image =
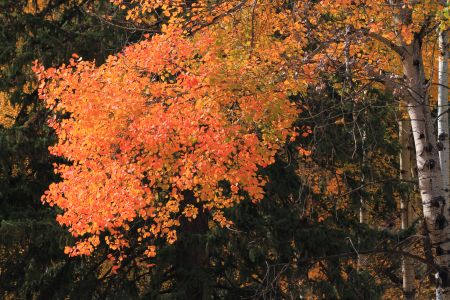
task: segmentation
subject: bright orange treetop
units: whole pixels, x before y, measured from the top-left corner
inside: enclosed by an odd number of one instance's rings
[[[54,166],[64,180],[51,185],[42,200],[65,211],[57,217],[58,222],[69,227],[70,233],[79,239],[75,246],[65,249],[71,256],[89,254],[100,244],[102,235],[110,249],[119,251],[129,246],[129,241],[124,235],[131,225],[139,222],[139,242],[148,246],[147,256],[155,256],[154,238],[163,238],[172,244],[176,239],[176,229],[180,224],[180,216],[191,220],[199,214],[199,206],[211,213],[213,219],[222,226],[230,226],[223,214],[223,209],[231,207],[247,196],[256,202],[263,197],[264,178],[257,174],[258,168],[265,167],[273,162],[275,153],[291,133],[290,127],[298,112],[297,108],[290,103],[282,85],[267,69],[271,62],[244,56],[237,64],[232,64],[207,33],[197,34],[195,39],[184,38],[180,30],[168,28],[167,32],[129,47],[116,56],[110,56],[105,64],[98,67],[92,62],[84,62],[75,54],[69,65],[45,70],[41,65],[35,65],[35,71],[41,81],[39,93],[54,114],[49,123],[58,134],[58,143],[50,149],[52,154],[67,158],[71,163]],[[184,201],[185,191],[191,191],[200,205]]]

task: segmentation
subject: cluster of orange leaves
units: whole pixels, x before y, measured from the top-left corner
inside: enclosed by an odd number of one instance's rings
[[[141,23],[145,20],[147,16],[152,14],[156,15],[158,20],[166,19],[165,23],[178,26],[186,26],[186,21],[191,24],[191,29],[195,29],[204,25],[212,23],[218,17],[231,11],[234,7],[239,6],[248,1],[236,0],[230,0],[213,2],[205,0],[194,1],[178,0],[133,0],[129,1],[119,0],[111,0],[112,3],[127,11],[126,19]]]
[[[152,244],[155,239],[163,238],[172,244],[176,239],[176,229],[180,224],[180,218],[195,219],[199,213],[197,206],[184,203],[183,191],[192,191],[203,209],[210,212],[214,221],[225,227],[232,223],[224,217],[224,210],[240,202],[246,195],[256,202],[262,199],[265,180],[257,171],[273,162],[275,154],[286,138],[293,135],[291,125],[299,111],[291,104],[280,82],[274,81],[272,74],[262,75],[271,63],[254,57],[242,58],[236,65],[223,55],[223,50],[207,31],[192,38],[183,37],[182,31],[174,27],[158,35],[126,48],[119,54],[108,58],[105,64],[97,67],[94,62],[84,62],[75,53],[67,66],[45,69],[36,62],[34,69],[40,81],[39,96],[54,113],[49,123],[57,133],[58,143],[50,149],[52,154],[68,159],[71,163],[55,165],[55,171],[63,178],[61,182],[52,184],[42,198],[44,202],[60,207],[65,212],[57,217],[59,223],[66,226],[78,240],[75,246],[65,248],[70,256],[89,254],[101,243],[101,235],[110,249],[120,251],[131,245],[125,232],[139,219],[138,242],[148,246],[147,255],[152,258],[156,252]]]

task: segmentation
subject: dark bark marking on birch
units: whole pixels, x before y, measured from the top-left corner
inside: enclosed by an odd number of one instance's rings
[[[428,160],[426,160],[424,164],[423,168],[428,168],[429,170],[433,170],[435,168],[436,164],[436,162],[432,159]]]
[[[449,278],[447,269],[446,271],[439,271],[440,287],[446,287],[450,286]]]
[[[440,196],[432,198],[431,202],[430,200],[430,204],[432,207],[436,207],[439,208],[441,204],[445,202],[445,200],[443,196]]]
[[[439,230],[443,230],[448,224],[448,222],[444,216],[445,215],[440,214],[436,217],[435,224],[435,229]]]

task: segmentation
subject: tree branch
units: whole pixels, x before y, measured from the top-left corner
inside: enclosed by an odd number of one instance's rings
[[[392,50],[398,54],[403,58],[406,52],[406,49],[403,47],[396,44],[392,41],[376,33],[372,32],[368,32],[367,35],[372,38],[382,43],[387,46]]]

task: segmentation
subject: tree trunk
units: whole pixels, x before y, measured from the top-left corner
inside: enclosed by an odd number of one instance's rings
[[[409,141],[411,132],[411,125],[410,121],[405,119],[401,116],[402,119],[399,122],[399,138],[401,147],[400,160],[400,179],[404,181],[412,181],[411,164],[411,154]],[[411,300],[415,299],[415,275],[413,261],[411,258],[403,256],[402,259],[402,267],[403,289],[404,299]],[[400,203],[401,213],[401,229],[404,230],[409,228],[412,223],[412,212],[410,200],[410,192],[405,192],[401,197]],[[407,245],[403,250],[407,252],[411,252],[411,246]],[[402,106],[399,113],[403,113]]]
[[[433,122],[427,97],[427,90],[423,65],[422,54],[422,42],[420,37],[416,36],[411,45],[408,45],[402,61],[407,88],[408,98],[408,112],[411,120],[411,124],[414,140],[418,173],[419,187],[422,201],[425,224],[428,231],[432,243],[435,260],[440,269],[436,276],[437,280],[436,299],[450,299],[450,280],[449,275],[450,251],[449,227],[447,217],[448,213],[444,211],[445,205],[444,191],[439,163],[439,154],[436,135],[434,132]]]
[[[360,197],[359,218],[359,222],[362,224],[369,224],[369,206],[367,202],[362,193]],[[361,147],[362,153],[361,164],[360,169],[361,167],[361,186],[363,186],[366,180],[365,175],[366,154],[365,152],[366,136],[366,132],[364,128],[362,132]],[[362,270],[367,262],[369,256],[360,254],[358,256],[358,270]]]
[[[360,201],[359,216],[359,222],[362,224],[367,224],[368,222],[368,212],[367,205],[364,199],[361,197]]]
[[[438,78],[438,132],[440,165],[442,174],[442,179],[444,190],[444,196],[446,200],[447,207],[449,203],[449,154],[450,156],[449,147],[449,132],[448,109],[448,55],[449,57],[448,48],[448,31],[439,31],[439,55]]]
[[[202,300],[211,299],[211,291],[208,273],[209,263],[209,257],[204,240],[204,236],[208,230],[208,219],[206,214],[203,210],[202,204],[197,202],[192,191],[184,191],[184,205],[191,204],[198,208],[198,214],[196,218],[189,221],[185,218],[181,218],[180,223],[180,238],[177,242],[176,289],[183,291],[182,295],[178,295],[176,299],[197,299]]]
[[[362,197],[360,198],[359,217],[359,223],[364,224],[368,224],[368,215],[367,204],[364,198]],[[368,257],[367,255],[359,254],[358,253],[357,262],[357,270],[360,271],[364,269],[364,264],[365,266]]]

